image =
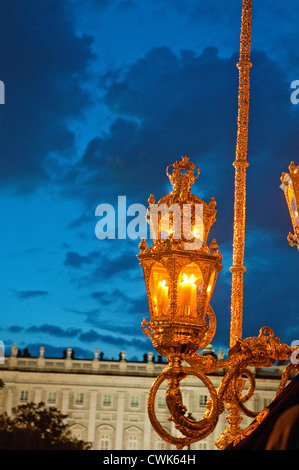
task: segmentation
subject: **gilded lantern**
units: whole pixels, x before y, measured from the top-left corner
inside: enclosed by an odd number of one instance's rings
[[[190,193],[191,186],[199,175],[199,169],[186,156],[168,167],[166,171],[172,185],[173,189],[169,194],[163,197],[156,204],[153,194],[149,197],[148,219],[151,229],[153,244],[148,248],[144,239],[140,244],[140,252],[138,256],[143,269],[150,311],[150,322],[143,321],[142,325],[145,333],[150,336],[157,351],[167,358],[172,354],[180,355],[195,351],[210,337],[211,331],[215,326],[215,321],[207,318],[211,312],[210,301],[218,273],[222,268],[221,262],[222,258],[215,239],[208,248],[207,241],[210,228],[215,221],[216,211],[214,197],[208,205],[198,197]]]

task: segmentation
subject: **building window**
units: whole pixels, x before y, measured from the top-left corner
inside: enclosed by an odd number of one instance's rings
[[[49,403],[56,403],[56,392],[48,392],[48,396],[47,401]]]
[[[111,395],[109,394],[104,394],[103,397],[103,402],[102,400],[103,406],[111,406],[112,401],[111,399]]]
[[[123,450],[138,450],[140,445],[140,442],[142,437],[142,433],[140,429],[134,426],[131,426],[131,427],[125,430],[125,449]]]
[[[131,407],[138,407],[139,405],[139,397],[137,396],[133,396],[135,395],[131,396],[131,400],[130,403]]]
[[[200,450],[207,450],[207,442],[203,441],[201,441],[200,443],[199,441],[198,448]]]
[[[86,439],[87,433],[87,429],[83,426],[79,424],[74,424],[69,428],[72,438],[85,441]]]
[[[165,397],[158,397],[158,404],[157,402],[158,408],[164,408],[166,404],[165,399]]]
[[[20,401],[27,402],[28,400],[28,391],[26,390],[21,390],[20,395]]]
[[[111,450],[111,434],[104,434],[104,433],[100,435],[99,444],[99,450]]]
[[[82,393],[76,393],[75,396],[75,404],[78,405],[82,405],[84,402],[84,394]]]
[[[133,434],[131,435],[129,435],[128,438],[127,449],[130,450],[137,450],[138,448],[138,436]]]
[[[202,407],[206,406],[207,401],[208,399],[207,395],[200,395],[199,398],[199,406]]]
[[[108,425],[102,425],[96,430],[97,436],[97,449],[100,450],[112,450],[113,446],[113,435],[114,431],[112,427]]]
[[[167,442],[163,439],[161,437],[157,437],[156,440],[156,450],[166,450],[168,449]]]

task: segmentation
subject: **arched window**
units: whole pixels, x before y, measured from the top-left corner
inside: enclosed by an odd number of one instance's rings
[[[74,424],[69,428],[72,437],[81,440],[86,441],[87,435],[87,429],[83,426],[82,425],[77,423],[78,424]]]
[[[107,425],[102,425],[97,428],[96,434],[97,438],[97,449],[100,450],[112,450],[113,446],[113,440],[114,430],[111,426]]]
[[[141,441],[142,433],[140,429],[134,426],[131,427],[126,429],[125,432],[125,449],[128,450],[139,450],[141,447]]]

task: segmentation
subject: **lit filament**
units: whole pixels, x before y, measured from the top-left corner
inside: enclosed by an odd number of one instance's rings
[[[183,277],[183,281],[179,284],[183,285],[181,284],[190,284],[194,287],[196,287],[195,282],[195,278],[193,274],[190,276],[190,280],[188,277],[184,272]]]
[[[197,232],[197,228],[195,227],[194,226],[193,232],[193,236],[196,238],[200,238],[200,236]]]
[[[191,312],[193,315],[196,311],[196,295],[197,287],[195,283],[195,278],[193,274],[189,277],[184,273],[182,282],[180,282],[178,296],[178,303],[184,309],[188,306],[188,310],[183,313],[189,315]]]
[[[161,287],[168,290],[168,286],[166,286],[166,280],[164,279],[163,281],[159,281],[159,285],[163,286]]]

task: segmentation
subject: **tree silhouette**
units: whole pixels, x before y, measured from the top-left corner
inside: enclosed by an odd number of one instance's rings
[[[72,437],[65,420],[67,416],[57,409],[53,407],[47,407],[44,402],[36,403],[31,402],[12,409],[13,417],[8,416],[7,413],[0,415],[0,450],[89,450],[92,444]]]

